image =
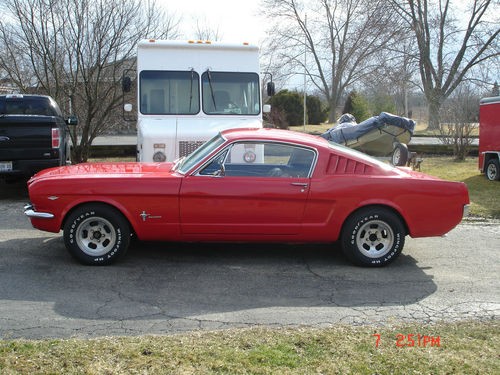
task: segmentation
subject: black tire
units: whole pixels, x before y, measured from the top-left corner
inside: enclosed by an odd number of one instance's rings
[[[410,156],[409,151],[406,145],[405,144],[397,143],[392,153],[391,158],[391,163],[395,166],[404,166],[406,165],[408,161]]]
[[[109,206],[101,204],[88,204],[77,208],[69,214],[63,228],[65,245],[70,254],[80,262],[87,265],[109,265],[116,261],[126,253],[130,242],[130,228],[128,222],[119,211]]]
[[[485,174],[486,178],[491,181],[500,181],[500,164],[498,159],[491,159],[486,163]]]
[[[404,246],[406,232],[405,227],[398,215],[388,209],[381,207],[371,207],[354,212],[346,221],[343,226],[341,236],[341,245],[344,253],[350,261],[360,266],[377,267],[385,266],[395,260],[401,252]]]

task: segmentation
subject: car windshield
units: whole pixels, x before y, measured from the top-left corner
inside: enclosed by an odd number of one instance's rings
[[[179,162],[175,167],[174,170],[182,174],[185,174],[196,165],[204,159],[213,151],[223,144],[225,140],[220,133],[214,137],[208,141],[198,148],[192,153]]]

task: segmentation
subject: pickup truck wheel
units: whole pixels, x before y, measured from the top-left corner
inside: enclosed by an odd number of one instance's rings
[[[500,179],[500,164],[498,159],[490,159],[487,164],[485,170],[485,174],[488,180],[493,181],[499,181]]]
[[[356,212],[347,219],[342,229],[341,238],[341,243],[342,249],[349,260],[358,265],[362,266],[377,267],[384,266],[390,263],[399,256],[404,246],[406,231],[401,219],[394,213],[387,209],[374,207],[365,209]]]
[[[128,221],[124,218],[122,214],[113,208],[108,206],[97,204],[90,204],[75,209],[68,217],[63,228],[64,232],[64,239],[66,247],[72,256],[82,263],[89,265],[107,265],[112,263],[125,254],[128,248],[130,237],[130,230]]]

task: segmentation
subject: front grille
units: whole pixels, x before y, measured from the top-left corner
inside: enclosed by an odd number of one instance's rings
[[[204,143],[204,141],[179,141],[179,157],[183,157],[189,155]]]

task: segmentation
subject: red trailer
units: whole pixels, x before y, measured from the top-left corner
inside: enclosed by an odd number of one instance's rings
[[[500,181],[500,96],[485,98],[480,101],[480,117],[479,140],[479,160],[478,162],[480,171],[491,181]]]

